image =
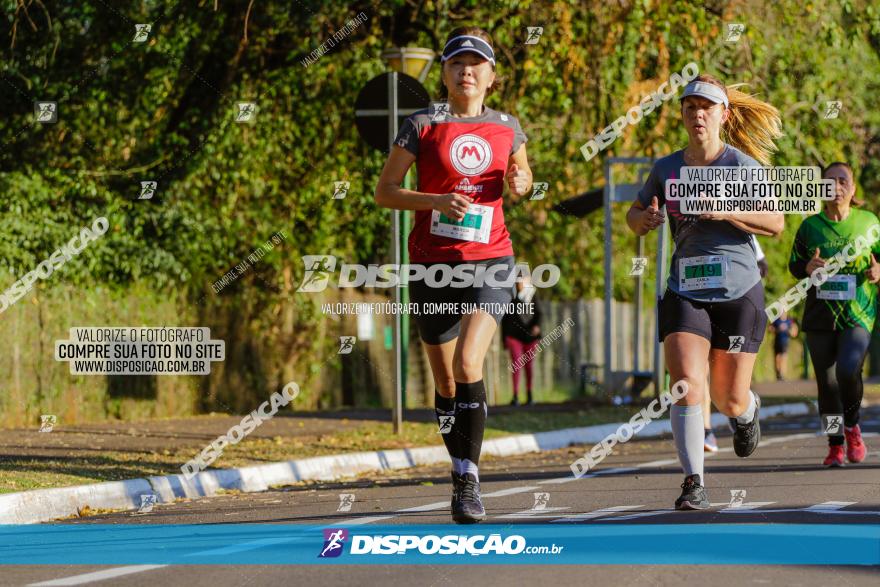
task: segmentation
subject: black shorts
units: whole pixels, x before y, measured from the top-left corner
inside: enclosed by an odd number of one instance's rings
[[[739,299],[720,302],[702,302],[683,297],[667,289],[665,295],[659,302],[660,328],[659,336],[661,343],[666,335],[678,332],[687,332],[699,335],[711,342],[711,348],[738,352],[757,353],[763,340],[768,318],[765,312],[763,283],[759,282]]]
[[[425,311],[427,305],[445,304],[450,305],[480,307],[492,316],[498,325],[505,312],[504,307],[513,301],[516,289],[515,283],[508,287],[491,287],[487,285],[454,288],[450,285],[442,287],[431,287],[423,280],[409,281],[410,302],[418,309],[413,315],[421,339],[427,344],[435,345],[445,343],[458,337],[463,312],[431,312]],[[501,265],[506,266],[494,274],[494,281],[501,282],[510,279],[515,269],[515,261],[513,255],[483,260],[423,264],[425,268],[444,263],[452,267],[463,264],[484,265],[488,266]]]
[[[787,352],[789,345],[789,338],[780,339],[779,337],[776,337],[774,343],[774,354],[783,354]]]

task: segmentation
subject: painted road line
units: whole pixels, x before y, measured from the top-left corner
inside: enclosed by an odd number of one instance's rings
[[[365,516],[358,518],[354,518],[346,520],[334,525],[343,526],[362,525],[395,518],[395,515],[377,515],[375,516]]]
[[[622,467],[610,469],[606,469],[602,470],[596,472],[596,475],[606,475],[623,473],[635,471],[642,467],[638,466],[631,467]]]
[[[504,489],[482,495],[483,498],[503,497],[516,494],[532,491],[540,488],[536,486],[525,486],[523,487],[516,487]]]
[[[605,516],[609,516],[620,512],[637,509],[645,506],[642,505],[623,505],[621,506],[614,506],[600,509],[585,513],[575,514],[552,520],[551,523],[555,523],[576,522]]]
[[[820,503],[806,508],[806,511],[823,512],[842,509],[842,508],[859,503],[857,502],[851,502],[831,501]]]
[[[624,473],[636,470],[639,466],[634,467],[622,467],[599,470],[591,473],[588,473],[579,478],[574,477],[574,475],[550,479],[538,482],[539,485],[544,484],[560,484],[596,476]]]
[[[439,510],[450,507],[450,501],[441,501],[399,510],[389,514],[383,515],[375,515],[358,517],[343,521],[339,523],[335,522],[331,524],[333,527],[340,526],[363,525],[370,524],[375,522],[397,518],[402,514],[413,513],[419,513]]]
[[[737,510],[741,511],[746,510],[753,510],[776,503],[777,502],[772,501],[768,502],[745,502],[741,504],[736,506],[731,506],[728,502],[727,506],[719,511],[723,512],[730,510]]]
[[[622,516],[616,516],[596,519],[600,522],[605,521],[614,521],[629,520],[655,516],[675,512],[675,510],[670,508],[668,509],[655,510],[630,514]]]
[[[432,511],[442,509],[450,506],[450,500],[436,502],[420,506],[416,506],[396,511],[397,514],[406,513],[417,513],[421,512]]]
[[[638,465],[639,468],[643,468],[660,467],[672,464],[677,464],[679,460],[675,459],[663,459],[665,460],[650,461],[652,462],[645,463]]]
[[[106,580],[146,571],[167,567],[169,565],[133,565],[131,566],[117,567],[89,573],[69,577],[30,584],[29,587],[71,586]]]
[[[550,479],[537,482],[539,485],[554,484],[561,484],[577,480],[573,475],[571,476]]]
[[[498,519],[529,518],[530,519],[541,518],[554,518],[558,517],[558,514],[548,513],[550,512],[568,510],[572,509],[569,507],[547,507],[543,509],[529,509],[518,512],[496,516],[493,518]]]

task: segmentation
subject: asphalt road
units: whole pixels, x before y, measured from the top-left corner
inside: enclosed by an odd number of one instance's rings
[[[880,438],[870,433],[880,429],[880,405],[863,410],[863,422],[869,453],[864,463],[828,470],[820,465],[825,453],[825,438],[816,434],[816,416],[765,422],[763,443],[752,457],[742,460],[733,455],[728,433],[720,436],[721,451],[707,458],[707,488],[714,507],[704,512],[672,512],[682,478],[670,440],[631,441],[617,447],[594,474],[575,481],[567,466],[590,447],[579,447],[501,459],[485,459],[480,469],[488,523],[516,526],[539,523],[617,526],[640,524],[880,524]],[[664,585],[698,581],[714,585],[878,585],[879,568],[841,567],[675,565],[577,566],[474,565],[200,566],[2,566],[1,585],[67,585],[99,583],[110,585],[184,585],[188,587],[230,585],[324,585],[381,584],[386,586],[449,585],[465,581],[482,585],[537,584],[546,580],[634,585]],[[157,506],[148,514],[117,513],[64,522],[68,524],[172,524],[273,523],[339,526],[351,524],[368,525],[452,524],[448,514],[450,486],[446,467],[439,466],[339,483],[301,485],[257,494],[229,494],[206,499]],[[701,548],[698,541],[682,542],[681,550]],[[846,550],[845,537],[838,548]]]

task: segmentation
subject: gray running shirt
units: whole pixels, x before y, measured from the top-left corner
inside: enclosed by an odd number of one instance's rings
[[[697,215],[686,215],[679,212],[680,201],[666,202],[665,180],[681,178],[681,167],[686,166],[683,149],[656,161],[644,186],[639,193],[637,199],[643,206],[648,207],[653,196],[657,196],[659,207],[666,206],[667,216],[675,245],[667,287],[672,291],[692,300],[713,302],[734,300],[740,298],[761,280],[751,233],[744,231],[725,221],[709,220],[699,220]],[[732,146],[726,144],[724,150],[709,166],[760,166],[759,162]],[[683,259],[686,266],[680,265]]]

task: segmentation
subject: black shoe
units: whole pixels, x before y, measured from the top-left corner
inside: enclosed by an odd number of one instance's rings
[[[534,403],[531,395],[529,395],[525,404],[527,406],[532,406]]]
[[[480,494],[480,486],[474,475],[467,473],[460,477],[460,490],[458,493],[458,501],[454,505],[452,515],[454,522],[461,524],[466,524],[479,522],[485,518],[485,510],[482,504]]]
[[[452,487],[451,510],[452,514],[454,515],[459,503],[461,490],[463,485],[463,481],[461,475],[454,471],[451,472],[452,479]]]
[[[681,484],[682,492],[681,496],[675,501],[675,510],[700,510],[707,509],[710,505],[705,489],[700,483],[701,480],[699,475],[695,474],[686,477],[683,483]]]
[[[761,435],[759,419],[760,397],[755,393],[755,400],[756,404],[754,416],[751,422],[747,424],[741,424],[737,422],[736,418],[730,418],[730,424],[734,431],[733,440],[735,454],[740,457],[748,457],[754,452],[760,441]]]
[[[515,396],[514,396],[510,404],[510,406],[518,406],[519,404],[518,398]]]

